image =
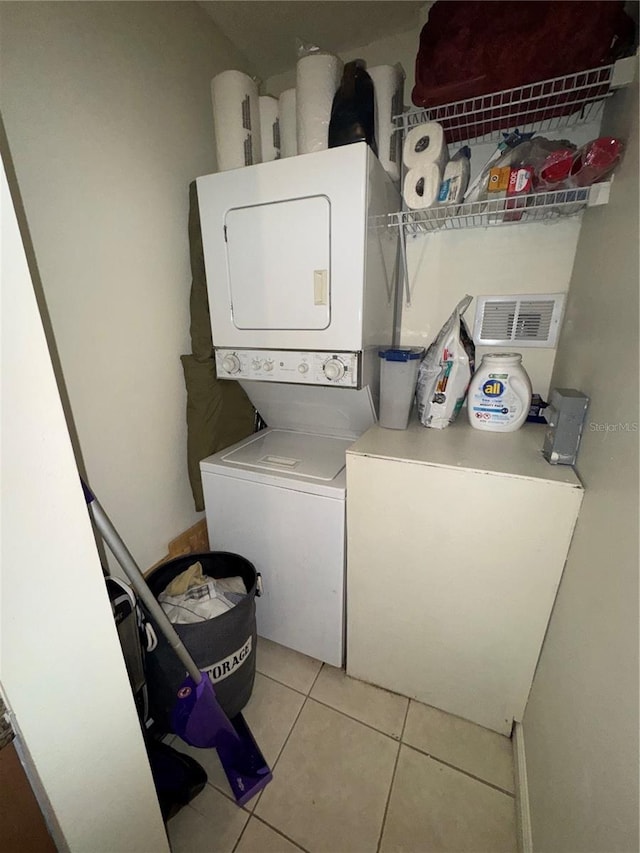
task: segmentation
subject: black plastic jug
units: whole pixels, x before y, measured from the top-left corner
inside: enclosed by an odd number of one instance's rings
[[[329,149],[365,140],[377,156],[377,146],[375,136],[375,106],[374,85],[363,60],[358,59],[348,63],[344,67],[341,83],[333,99],[328,138]]]

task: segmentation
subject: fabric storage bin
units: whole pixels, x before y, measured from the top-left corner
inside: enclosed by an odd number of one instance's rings
[[[248,595],[229,610],[211,619],[195,623],[173,625],[200,670],[207,673],[213,683],[219,703],[229,718],[236,716],[246,704],[251,696],[255,675],[257,632],[256,634],[255,602],[258,575],[252,563],[240,555],[228,552],[205,552],[185,555],[162,564],[146,578],[149,587],[156,598],[162,593],[172,580],[196,562],[200,562],[205,575],[215,579],[241,576]],[[170,717],[177,691],[186,676],[184,668],[157,627],[158,644],[155,650],[147,653],[146,659],[149,714],[154,726],[164,732],[170,732]]]

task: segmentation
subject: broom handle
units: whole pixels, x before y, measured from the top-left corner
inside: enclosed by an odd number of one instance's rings
[[[128,578],[135,591],[157,624],[167,640],[195,683],[199,684],[203,676],[160,605],[146,583],[141,571],[97,499],[83,482],[85,494],[90,512],[98,530],[106,543]]]

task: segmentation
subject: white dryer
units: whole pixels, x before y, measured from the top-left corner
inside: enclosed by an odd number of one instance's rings
[[[378,372],[377,346],[391,345],[395,314],[397,229],[389,223],[388,214],[399,209],[399,194],[371,149],[363,142],[197,178],[197,186],[213,338],[219,378],[355,388],[375,383]]]

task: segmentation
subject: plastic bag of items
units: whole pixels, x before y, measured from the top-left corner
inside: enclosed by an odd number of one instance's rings
[[[606,179],[618,164],[624,151],[624,144],[618,139],[611,137],[602,137],[590,141],[576,151],[574,146],[560,147],[550,153],[535,171],[535,191],[554,191],[566,188],[579,188],[591,185]]]
[[[462,316],[472,301],[472,297],[467,295],[458,304],[428,349],[418,371],[416,397],[420,422],[427,427],[442,429],[454,421],[463,405],[469,384],[475,368],[475,348]]]
[[[196,562],[175,578],[157,598],[172,624],[189,624],[208,620],[228,611],[246,597],[246,588],[241,576],[215,579],[203,574],[202,563]]]

